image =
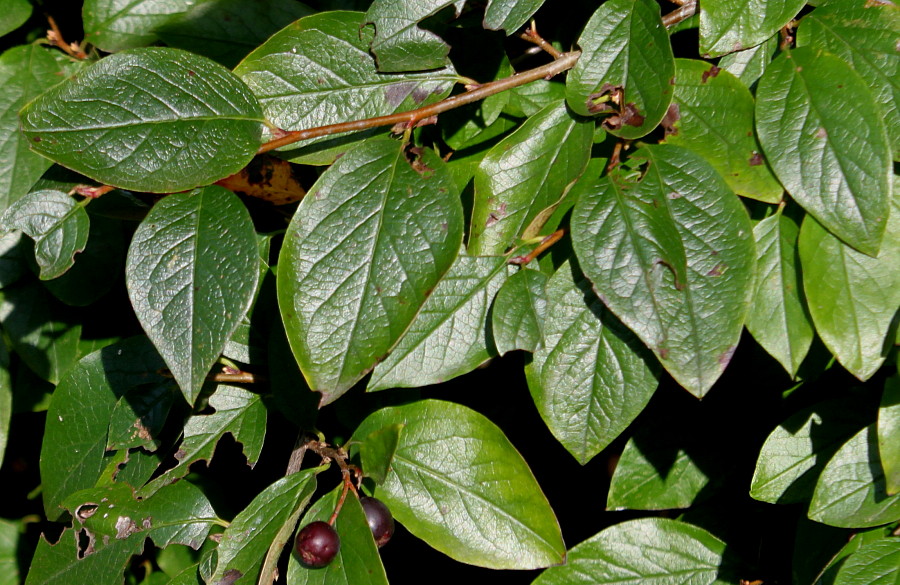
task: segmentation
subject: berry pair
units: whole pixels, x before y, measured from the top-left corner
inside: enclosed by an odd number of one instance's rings
[[[329,523],[322,521],[313,521],[298,532],[295,543],[295,549],[302,563],[306,566],[312,568],[319,568],[327,566],[339,552],[340,546],[340,539],[335,529]],[[377,546],[381,547],[389,541],[394,531],[394,523],[391,513],[385,504],[373,497],[361,496],[360,501]]]

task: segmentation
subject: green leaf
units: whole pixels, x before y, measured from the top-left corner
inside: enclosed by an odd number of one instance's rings
[[[745,85],[731,74],[703,61],[677,59],[676,64],[676,84],[674,90],[674,100],[667,119],[666,138],[667,143],[687,148],[699,154],[713,166],[737,194],[770,203],[778,203],[782,197],[783,188],[766,165],[753,129],[754,99]]]
[[[450,266],[458,252],[462,236],[462,208],[452,177],[443,162],[432,150],[423,150],[414,162],[407,160],[401,142],[380,138],[358,145],[325,171],[300,204],[286,234],[279,261],[278,300],[291,348],[311,388],[322,393],[323,406],[339,397],[381,360],[406,330],[434,286]]]
[[[22,530],[19,523],[6,520],[0,518],[0,585],[20,585],[19,558],[17,552],[23,545]]]
[[[886,379],[879,409],[877,426],[878,434],[878,448],[881,464],[885,474],[886,490],[889,495],[897,494],[900,490],[900,376],[896,375]]]
[[[348,493],[334,526],[340,539],[340,549],[332,562],[322,569],[311,569],[302,565],[295,554],[290,555],[288,565],[287,582],[293,585],[387,585],[388,582],[382,562],[364,511],[357,497]],[[303,519],[304,526],[315,520],[328,521],[334,510],[340,496],[342,486],[339,486],[311,505]]]
[[[471,255],[501,255],[520,238],[538,214],[559,204],[574,182],[585,170],[590,154],[594,124],[572,116],[563,101],[549,105],[531,117],[519,128],[492,148],[485,156],[475,175],[475,198],[468,249]]]
[[[126,259],[126,277],[130,299],[138,319],[166,362],[189,404],[193,404],[209,371],[250,306],[259,276],[257,242],[252,220],[245,206],[233,193],[221,187],[211,186],[190,192],[171,195],[157,203],[136,231]]]
[[[275,482],[264,490],[241,512],[237,515],[223,534],[218,549],[218,565],[208,583],[233,583],[239,579],[256,584],[264,561],[276,536],[287,528],[288,533],[294,526],[316,489],[316,474],[320,469],[309,469],[289,475]],[[273,552],[278,555],[280,549]]]
[[[865,380],[872,376],[884,361],[890,342],[892,321],[900,306],[900,222],[900,205],[894,204],[879,254],[874,258],[859,252],[836,238],[808,215],[803,222],[799,238],[799,253],[803,274],[803,285],[813,322],[821,339],[842,365],[859,379]]]
[[[228,67],[233,67],[251,51],[261,45],[275,33],[292,22],[311,13],[312,9],[298,2],[285,2],[278,0],[257,0],[249,3],[243,0],[207,0],[196,4],[187,11],[176,15],[154,31],[167,45],[187,50],[210,58]]]
[[[496,354],[489,333],[488,312],[495,295],[509,275],[505,257],[476,257],[461,255],[425,301],[421,309],[389,355],[377,364],[367,386],[367,392],[402,387],[415,387],[440,383],[473,370]]]
[[[759,83],[757,94],[756,122],[759,139],[770,165],[791,196],[827,229],[858,250],[871,255],[877,254],[885,227],[891,198],[891,155],[880,110],[859,75],[848,65],[836,57],[811,48],[800,48],[783,54],[770,64]]]
[[[20,115],[23,133],[34,151],[99,182],[132,190],[165,193],[176,192],[211,183],[237,172],[249,162],[260,146],[262,116],[258,102],[247,87],[227,69],[201,56],[170,48],[144,48],[105,57],[73,79],[44,93],[25,107]]]
[[[750,488],[751,497],[764,502],[786,504],[810,501],[815,484],[826,464],[843,444],[870,421],[872,413],[869,408],[860,408],[859,400],[843,398],[822,402],[815,406],[792,415],[770,433],[760,451]]]
[[[157,40],[156,30],[191,8],[196,0],[85,0],[82,11],[84,24],[85,40],[107,52],[114,52],[149,45]]]
[[[825,467],[818,480],[808,514],[811,519],[833,526],[856,528],[876,526],[900,519],[900,495],[886,496],[885,476],[879,461],[876,426],[872,424],[862,430],[843,445]]]
[[[3,89],[0,99],[0,210],[5,210],[9,204],[26,194],[52,163],[43,157],[29,150],[28,142],[19,131],[18,111],[38,95],[64,80],[66,75],[78,68],[58,53],[36,44],[12,48],[0,55],[0,85]]]
[[[770,38],[793,19],[805,5],[805,0],[724,0],[717,2],[706,2],[700,6],[700,51],[705,58],[718,56],[756,46]]]
[[[530,19],[546,0],[491,0],[486,8],[483,27],[494,30],[504,29],[508,35],[512,35]]]
[[[766,41],[754,47],[730,53],[720,58],[718,66],[740,79],[747,88],[752,87],[763,74],[778,47],[779,35],[774,35]]]
[[[371,478],[377,484],[382,484],[386,479],[395,453],[399,444],[404,425],[400,424],[392,424],[371,432],[362,441],[359,446],[360,456],[363,471],[366,477]]]
[[[110,451],[140,447],[151,452],[156,450],[161,442],[158,437],[174,400],[172,384],[160,384],[147,387],[139,387],[128,390],[118,401],[111,414],[106,449]]]
[[[42,190],[29,193],[12,204],[2,216],[2,223],[6,229],[19,229],[35,240],[35,257],[40,267],[40,278],[46,280],[57,278],[69,269],[74,263],[74,255],[84,250],[87,243],[90,221],[84,207],[63,191]]]
[[[455,0],[423,0],[407,1],[387,0],[374,0],[366,14],[366,22],[374,24],[375,36],[371,43],[371,51],[375,55],[380,72],[391,72],[417,71],[440,68],[446,66],[449,46],[433,33],[418,27],[418,22],[451,6],[456,10]]]
[[[581,57],[568,75],[566,97],[569,105],[577,113],[583,115],[606,114],[602,126],[615,136],[626,139],[640,138],[655,128],[663,118],[671,102],[675,67],[671,43],[661,19],[659,5],[651,0],[612,0],[603,4],[591,17],[578,41],[582,51]]]
[[[556,518],[528,466],[499,428],[478,413],[456,404],[432,400],[426,400],[380,410],[367,417],[354,433],[355,438],[365,437],[373,431],[391,424],[405,424],[387,479],[374,494],[389,507],[396,518],[414,535],[458,561],[495,569],[532,569],[560,563],[565,560],[565,549]]]
[[[720,177],[703,159],[687,150],[667,145],[640,148],[628,161],[634,171],[621,167],[582,193],[572,215],[572,242],[581,267],[604,303],[655,353],[667,370],[680,384],[700,398],[705,395],[729,362],[738,343],[752,292],[755,252],[750,223],[745,208]]]
[[[565,84],[558,81],[542,79],[508,90],[508,101],[504,108],[504,112],[516,117],[526,117],[531,116],[551,104],[565,98]]]
[[[5,35],[15,30],[25,23],[32,14],[32,7],[28,0],[7,0],[4,4],[4,10],[0,17],[0,36]]]
[[[854,554],[864,547],[882,540],[890,534],[886,526],[865,530],[855,530],[848,538],[846,529],[841,531],[843,545],[830,557],[830,562],[815,575],[814,581],[808,581],[817,585],[834,585],[837,574],[845,562]],[[816,526],[838,530],[823,524],[816,523]]]
[[[18,281],[27,271],[25,255],[32,252],[30,247],[21,232],[13,231],[0,236],[0,289],[4,289]]]
[[[59,506],[70,493],[93,486],[106,466],[106,447],[109,422],[118,401],[129,389],[145,384],[159,384],[167,380],[156,372],[164,366],[156,351],[145,337],[136,337],[107,347],[82,358],[69,372],[56,389],[48,412],[41,457],[42,498],[48,519],[57,520],[63,514]]]
[[[447,96],[457,80],[454,70],[449,67],[418,74],[389,75],[378,72],[369,52],[371,29],[361,29],[365,20],[364,14],[355,12],[326,12],[303,18],[283,29],[254,51],[236,67],[235,73],[245,81],[260,101],[267,118],[281,129],[300,130],[410,110],[433,103]],[[303,146],[325,141],[326,145],[349,142],[344,138],[331,136],[303,142]],[[287,155],[295,157],[309,150],[290,146]]]
[[[900,61],[896,48],[896,33],[900,25],[900,12],[895,4],[868,2],[864,0],[833,1],[819,7],[801,20],[797,33],[797,46],[809,46],[822,49],[842,59],[856,70],[868,86],[881,109],[892,147],[894,160],[900,158],[900,78]]]
[[[617,585],[627,583],[641,583],[651,585],[711,584],[716,579],[725,549],[725,544],[704,530],[679,521],[663,518],[644,518],[625,522],[609,527],[569,550],[567,564],[545,570],[532,584],[537,585]]]
[[[746,324],[747,328],[761,346],[781,364],[793,379],[796,375],[811,345],[814,333],[801,288],[801,279],[797,248],[799,229],[794,220],[779,212],[759,222],[754,228],[757,250],[756,290]]]
[[[13,350],[35,374],[53,384],[59,383],[60,379],[75,364],[82,327],[71,312],[62,307],[35,281],[4,288],[0,293],[0,323],[9,339]]]
[[[532,397],[542,418],[558,441],[583,465],[603,449],[626,428],[647,404],[657,385],[658,367],[649,352],[600,303],[579,271],[567,262],[560,267],[546,285],[547,306],[543,326],[542,346],[535,351],[532,363],[526,366],[526,374]]]
[[[140,554],[143,549],[143,539],[113,539],[109,545],[104,547],[95,554],[83,555],[83,548],[80,544],[77,531],[66,528],[56,544],[50,544],[43,535],[39,541],[24,585],[70,585],[74,583],[83,583],[110,584],[123,582],[124,568],[132,556]]]
[[[9,437],[13,394],[9,352],[5,343],[0,343],[0,465],[3,462]]]
[[[498,291],[491,310],[491,328],[495,345],[500,355],[518,349],[533,352],[542,345],[543,335],[543,325],[546,312],[547,298],[545,292],[548,276],[535,270],[523,269],[511,276]]]
[[[849,557],[841,567],[835,579],[835,585],[895,585],[900,582],[900,538],[886,538],[865,546]]]

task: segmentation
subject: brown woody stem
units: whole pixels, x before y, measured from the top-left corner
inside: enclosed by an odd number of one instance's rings
[[[698,8],[696,0],[676,0],[676,3],[680,4],[680,7],[668,13],[662,17],[663,24],[667,29],[687,19],[696,14]]]

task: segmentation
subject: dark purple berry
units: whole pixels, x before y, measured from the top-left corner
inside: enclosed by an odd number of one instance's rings
[[[312,568],[319,568],[327,566],[332,561],[339,551],[340,547],[340,539],[334,528],[325,521],[314,521],[307,525],[298,532],[295,543],[295,549],[302,563],[306,566]]]
[[[391,513],[387,506],[379,500],[373,497],[361,496],[360,501],[366,516],[367,521],[371,530],[376,543],[379,548],[388,542],[391,538],[394,532],[395,527],[393,518]]]

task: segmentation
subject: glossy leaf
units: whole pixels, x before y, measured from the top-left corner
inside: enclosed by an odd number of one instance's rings
[[[0,17],[0,37],[7,34],[18,28],[26,22],[32,13],[32,7],[28,0],[7,0],[4,4],[4,11]]]
[[[821,49],[839,57],[852,66],[867,84],[881,109],[895,160],[900,159],[900,82],[900,60],[896,48],[896,33],[900,25],[900,12],[895,5],[861,0],[842,0],[821,6],[803,18],[797,32],[797,46],[809,46]]]
[[[496,354],[489,333],[488,313],[495,295],[509,275],[504,257],[475,257],[460,255],[450,270],[437,285],[425,301],[421,309],[389,355],[377,364],[368,383],[367,390],[372,391],[401,387],[415,387],[440,383],[473,370]]]
[[[5,344],[0,344],[0,465],[4,460],[9,437],[13,394],[9,352]]]
[[[868,408],[861,408],[857,400],[839,399],[824,402],[791,416],[770,433],[760,451],[750,488],[751,497],[765,502],[785,504],[810,501],[814,486],[826,464],[843,444],[870,421],[872,413]]]
[[[164,383],[166,379],[157,373],[164,365],[156,351],[145,337],[137,337],[107,347],[82,358],[71,370],[56,388],[48,414],[41,455],[42,499],[48,519],[57,520],[63,512],[59,506],[70,493],[93,486],[106,466],[106,446],[109,421],[119,399],[130,389],[140,385]]]
[[[61,191],[42,190],[29,193],[12,204],[3,215],[2,222],[6,229],[19,229],[35,240],[35,257],[40,267],[40,278],[48,280],[60,276],[74,264],[74,256],[85,249],[88,238],[90,220],[84,207],[67,194]]]
[[[277,0],[256,0],[252,2],[241,0],[206,0],[195,4],[188,10],[169,19],[161,26],[155,28],[154,32],[169,46],[185,49],[210,58],[230,68],[234,66],[250,52],[261,45],[275,33],[292,22],[311,13],[312,9],[298,2],[284,2]]]
[[[657,126],[665,114],[671,101],[675,69],[671,43],[661,19],[659,5],[651,0],[612,0],[601,5],[588,22],[578,41],[582,51],[581,57],[568,75],[566,96],[569,106],[580,115],[605,114],[603,125],[613,135],[626,139],[636,139],[647,134]]]
[[[594,124],[573,116],[563,102],[559,101],[546,107],[531,117],[519,128],[492,148],[485,156],[475,175],[475,198],[468,249],[471,255],[500,255],[517,242],[538,214],[558,204],[585,169],[589,158]]]
[[[700,6],[700,50],[704,57],[715,57],[756,46],[771,37],[790,22],[805,5],[805,0],[726,0],[717,2],[707,2]]]
[[[156,204],[135,233],[126,262],[126,278],[131,302],[145,331],[156,346],[179,385],[188,403],[193,404],[209,371],[250,306],[259,276],[256,234],[248,210],[232,192],[217,186],[209,186],[195,191],[170,195]]]
[[[330,564],[320,569],[310,569],[300,563],[296,554],[290,554],[286,581],[292,585],[387,585],[388,582],[382,562],[363,509],[357,497],[348,493],[334,526],[340,539],[340,549]],[[303,517],[301,527],[317,520],[328,522],[338,501],[342,485],[313,503]]]
[[[542,418],[552,433],[581,464],[585,464],[620,434],[645,407],[657,385],[656,377],[659,369],[650,353],[600,303],[579,271],[567,262],[563,264],[546,285],[547,306],[543,326],[542,346],[534,352],[533,361],[525,368],[529,389]]]
[[[22,547],[23,535],[20,533],[21,529],[21,523],[0,519],[0,585],[18,585],[22,582],[20,579],[19,562],[17,551]]]
[[[418,71],[441,68],[447,64],[448,45],[435,34],[419,27],[418,22],[439,12],[444,9],[455,5],[455,0],[418,0],[412,1],[374,0],[366,14],[366,21],[374,25],[375,36],[371,44],[371,49],[376,58],[379,71],[386,72]]]
[[[390,468],[393,457],[399,444],[404,425],[400,424],[394,424],[373,431],[363,439],[359,446],[360,458],[365,476],[370,478],[378,484],[384,483]]]
[[[781,364],[791,376],[795,377],[811,345],[814,333],[802,291],[797,249],[798,227],[794,220],[782,214],[778,213],[759,222],[754,228],[757,250],[756,292],[746,324],[748,329],[760,345]]]
[[[56,544],[50,544],[43,535],[39,541],[24,585],[69,585],[73,583],[119,583],[123,581],[123,573],[126,565],[131,557],[139,554],[143,549],[143,539],[113,539],[110,545],[104,547],[99,552],[79,558],[79,539],[75,530],[66,528]]]
[[[374,494],[389,507],[396,519],[414,535],[458,561],[489,568],[532,569],[560,563],[565,560],[565,549],[555,515],[527,465],[499,428],[478,413],[456,404],[432,400],[426,400],[377,411],[364,420],[354,433],[355,438],[365,437],[373,431],[394,424],[405,424],[387,479]]]
[[[0,87],[4,88],[0,96],[0,210],[5,210],[9,204],[26,194],[52,163],[42,156],[30,151],[27,140],[19,133],[18,111],[41,93],[64,80],[66,74],[78,69],[59,54],[36,44],[12,48],[0,55]]]
[[[753,129],[754,101],[748,89],[731,74],[703,61],[678,59],[676,63],[676,80],[673,103],[666,124],[666,143],[686,147],[700,155],[716,169],[733,191],[739,195],[775,204],[781,200],[783,189],[766,164]]]
[[[213,576],[205,581],[213,583],[222,582],[227,583],[242,579],[249,583],[256,583],[260,574],[263,562],[276,535],[287,526],[293,527],[315,491],[317,468],[291,474],[275,482],[264,490],[242,511],[232,521],[223,534],[218,549],[218,562]]]
[[[859,379],[865,380],[872,376],[884,361],[889,344],[887,337],[891,329],[891,322],[900,307],[900,225],[900,206],[894,204],[878,257],[874,258],[859,252],[836,238],[810,217],[804,219],[799,238],[799,252],[803,273],[803,285],[813,322],[821,339],[842,365]]]
[[[644,518],[613,525],[572,548],[565,565],[548,568],[534,581],[534,585],[616,585],[626,583],[640,583],[654,585],[711,584],[717,577],[726,545],[703,529],[679,521],[663,518]]]
[[[159,436],[174,400],[173,389],[171,383],[134,388],[125,393],[118,401],[111,414],[106,449],[110,451],[140,447],[151,452],[156,450],[161,442]]]
[[[203,57],[171,48],[145,48],[116,54],[102,59],[72,80],[55,87],[28,104],[20,115],[23,133],[34,151],[101,183],[139,191],[170,193],[208,184],[237,172],[250,161],[260,144],[262,118],[259,104],[248,88],[227,69]]]
[[[858,250],[871,255],[877,254],[885,227],[891,195],[891,155],[880,110],[859,75],[848,65],[836,57],[811,48],[801,48],[783,54],[770,64],[759,83],[757,93],[756,124],[760,142],[770,165],[791,196],[827,229]]]
[[[501,355],[517,349],[533,352],[542,345],[547,300],[545,289],[548,279],[546,275],[535,270],[523,269],[510,277],[498,291],[491,310],[491,329],[497,352]]]
[[[877,432],[874,424],[863,429],[841,447],[825,467],[817,483],[808,514],[811,519],[833,526],[860,528],[880,525],[900,519],[900,494],[886,496],[885,477],[878,458]]]
[[[900,377],[894,375],[886,380],[879,409],[877,425],[878,437],[878,450],[882,467],[885,473],[886,492],[890,495],[900,493]]]
[[[655,353],[665,367],[679,383],[698,397],[703,397],[729,363],[739,339],[752,292],[755,252],[747,211],[716,172],[700,157],[676,146],[647,146],[633,154],[629,162],[633,171],[620,167],[581,194],[572,214],[572,242],[581,267],[604,303]]]
[[[430,150],[421,151],[421,157],[412,163],[405,157],[403,144],[391,139],[367,141],[350,151],[324,172],[299,206],[285,236],[279,262],[278,299],[285,328],[295,356],[312,389],[323,393],[322,405],[335,400],[363,376],[389,351],[408,327],[427,297],[457,255],[462,235],[462,208],[451,176],[441,159]]]
[[[565,84],[555,80],[548,80],[542,79],[512,89],[507,92],[509,96],[508,101],[504,108],[504,112],[514,116],[525,117],[533,115],[545,107],[560,100],[565,98]]]
[[[486,9],[484,19],[485,28],[496,30],[503,29],[510,35],[514,34],[519,28],[526,24],[533,15],[541,6],[545,0],[491,0]]]
[[[267,118],[283,130],[299,130],[415,109],[446,97],[457,80],[455,72],[448,67],[425,73],[393,75],[379,73],[369,52],[372,37],[370,28],[360,31],[366,17],[360,12],[325,12],[303,18],[283,29],[254,51],[236,67],[235,73],[245,81],[260,101]],[[326,145],[347,141],[333,136],[302,142],[301,146],[327,141]],[[296,156],[308,151],[291,146],[288,155]]]
[[[835,579],[835,585],[895,585],[900,582],[900,539],[894,538],[886,538],[865,546],[849,557],[841,567]]]
[[[727,54],[720,58],[718,66],[737,77],[748,88],[753,86],[763,74],[778,47],[779,35],[774,35],[766,41],[754,47]]]
[[[156,30],[179,15],[188,11],[197,0],[85,0],[83,8],[84,29],[86,33],[85,40],[108,52],[115,52],[149,45],[157,41]]]

